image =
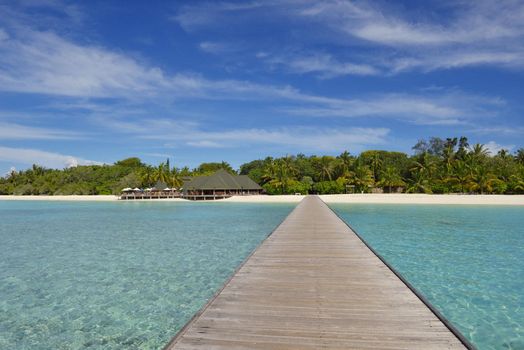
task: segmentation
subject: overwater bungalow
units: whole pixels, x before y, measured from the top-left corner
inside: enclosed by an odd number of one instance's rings
[[[222,169],[209,176],[199,176],[184,184],[183,189],[183,197],[187,199],[196,200],[211,200],[227,198],[236,195],[252,195],[261,194],[264,189],[246,175],[233,175]]]
[[[123,189],[120,199],[125,200],[150,199],[183,198],[193,200],[211,200],[227,198],[236,195],[254,195],[263,193],[263,188],[246,175],[233,175],[224,170],[219,170],[213,174],[208,176],[200,176],[190,179],[184,182],[183,188],[169,188],[168,185],[162,182],[157,182],[154,187],[145,189],[133,188],[127,188]]]
[[[174,198],[178,198],[182,197],[180,190],[176,188],[169,188],[166,183],[161,182],[157,182],[155,186],[151,188],[140,189],[138,188],[123,188],[120,199],[126,200],[147,199],[159,199]]]

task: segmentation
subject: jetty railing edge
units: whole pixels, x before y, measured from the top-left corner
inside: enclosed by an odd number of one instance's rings
[[[258,250],[279,228],[291,215],[302,202],[303,198],[288,214],[253,250],[232,273],[229,277],[224,283],[221,288],[219,288],[203,307],[202,307],[193,315],[191,319],[187,321],[185,325],[176,333],[163,349],[164,350],[169,350],[170,347],[176,344],[179,339],[183,336],[189,327],[197,318],[201,316],[204,312],[214,301],[220,294],[230,283],[234,277],[238,272],[247,262]]]
[[[319,196],[318,197],[319,199],[357,236],[375,256],[381,260],[410,290],[420,299],[441,322],[452,332],[467,349],[472,350],[477,350],[477,348],[467,339],[464,336],[458,329],[429,302],[423,294],[422,294],[404,278],[402,274],[389,264],[378,252],[373,249],[363,237]]]

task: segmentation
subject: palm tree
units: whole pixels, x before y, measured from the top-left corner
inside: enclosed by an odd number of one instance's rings
[[[406,189],[406,192],[411,193],[415,193],[422,192],[428,194],[429,194],[433,193],[430,182],[426,177],[419,172],[415,172],[412,179],[408,182],[408,185]]]
[[[395,187],[404,186],[405,184],[400,174],[399,170],[393,167],[389,166],[381,173],[381,179],[379,183],[378,184],[383,187],[387,187],[388,188],[388,192],[391,193],[392,187]]]
[[[228,162],[222,161],[220,165],[222,169],[223,169],[229,172],[229,173],[236,174],[236,172]]]
[[[466,157],[468,148],[469,148],[469,143],[467,137],[462,136],[459,140],[459,144],[458,149],[456,153],[457,158],[462,159],[463,159]]]
[[[6,178],[9,182],[13,184],[13,185],[15,188],[18,184],[18,182],[19,174],[14,167],[10,169],[10,170],[6,177]]]
[[[139,178],[142,186],[147,187],[152,185],[155,180],[155,178],[154,169],[150,166],[145,166],[141,171],[139,175]]]
[[[293,177],[297,175],[297,169],[295,165],[295,160],[293,156],[291,156],[287,155],[287,156],[281,159],[282,163],[281,165],[285,170],[288,174],[289,176]]]
[[[332,176],[333,172],[335,169],[335,163],[333,158],[329,156],[324,156],[320,158],[319,163],[319,167],[320,179],[325,182],[326,178],[330,181],[332,180]]]
[[[175,167],[174,167],[171,172],[168,173],[168,179],[167,184],[172,187],[177,188],[178,188],[182,187],[183,183],[183,182],[180,170]]]
[[[340,172],[341,176],[346,176],[344,175],[349,174],[353,161],[353,159],[348,151],[347,150],[338,156],[339,163],[338,164],[340,168]]]
[[[463,161],[457,160],[454,164],[452,171],[452,175],[446,180],[458,185],[461,189],[461,193],[465,193],[466,189],[472,184],[472,177],[471,170],[467,164]]]
[[[169,172],[167,171],[165,163],[160,163],[156,169],[155,167],[154,173],[154,177],[155,181],[159,181],[165,183],[169,182],[168,181]]]
[[[276,165],[276,161],[272,160],[266,164],[263,170],[263,172],[261,178],[263,182],[264,183],[268,183],[274,179],[276,178],[276,172],[277,174]]]
[[[369,187],[374,183],[372,171],[365,165],[360,165],[355,168],[353,176],[351,182],[355,187],[357,191],[367,191]]]
[[[445,147],[443,151],[443,157],[444,165],[449,175],[449,172],[450,174],[453,167],[453,164],[455,160],[455,156],[453,148],[449,147]]]
[[[34,175],[39,176],[43,175],[46,169],[43,167],[36,164],[33,164],[32,166],[32,170],[34,174]]]
[[[486,167],[482,166],[476,166],[473,172],[472,180],[472,184],[471,188],[474,190],[478,190],[483,195],[485,191],[492,192],[492,186],[495,182],[499,181],[496,176],[489,172]]]
[[[515,157],[516,161],[521,164],[524,165],[524,148],[519,148],[521,149],[517,150]]]
[[[524,192],[524,178],[522,178],[517,175],[512,175],[510,178],[510,179],[513,183],[513,189],[521,193]]]
[[[292,157],[284,157],[286,158],[281,158],[274,161],[273,160],[265,167],[264,172],[262,176],[263,181],[274,187],[279,189],[282,194],[287,193],[287,187],[290,181],[294,179],[296,169],[292,163]]]
[[[497,157],[501,158],[503,160],[508,160],[512,158],[512,156],[509,152],[509,151],[505,149],[501,149],[497,154]]]
[[[417,174],[421,181],[426,180],[431,181],[437,168],[437,164],[432,156],[428,152],[424,152],[419,158],[419,159],[415,161],[411,169],[410,168],[411,172]]]
[[[478,159],[488,157],[489,155],[489,151],[485,146],[485,145],[477,143],[471,148],[470,153],[473,157]]]
[[[382,159],[381,159],[379,154],[377,153],[376,153],[372,156],[371,161],[371,166],[373,173],[373,177],[375,181],[378,181],[378,176],[381,170],[382,164],[383,164]]]
[[[180,176],[191,176],[192,174],[192,173],[188,166],[184,166],[181,170],[180,168],[179,174],[180,172]]]

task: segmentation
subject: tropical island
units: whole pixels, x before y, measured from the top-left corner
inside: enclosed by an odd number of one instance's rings
[[[118,161],[111,165],[76,166],[61,170],[49,169],[36,165],[26,170],[12,171],[0,180],[0,195],[119,195],[124,188],[147,188],[160,181],[170,187],[178,188],[191,178],[212,174],[221,168],[232,174],[246,175],[261,186],[265,193],[272,195],[294,194],[389,193],[414,193],[437,194],[460,193],[483,194],[524,194],[524,149],[519,149],[513,154],[504,149],[493,155],[483,144],[470,145],[466,137],[443,139],[434,136],[428,140],[420,140],[413,148],[413,154],[381,150],[368,150],[354,156],[346,150],[338,156],[297,154],[278,158],[267,157],[242,164],[237,172],[227,161],[204,163],[195,168],[171,166],[169,160],[156,166],[147,165],[135,157]]]

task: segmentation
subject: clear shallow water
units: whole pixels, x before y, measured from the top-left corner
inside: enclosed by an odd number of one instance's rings
[[[285,204],[186,203],[124,203],[0,201],[0,349],[161,349],[170,339],[214,293],[247,255],[281,222],[294,206]]]
[[[436,307],[474,344],[480,349],[524,349],[524,208],[503,206],[476,206],[332,204],[331,208],[338,212],[360,235]]]

